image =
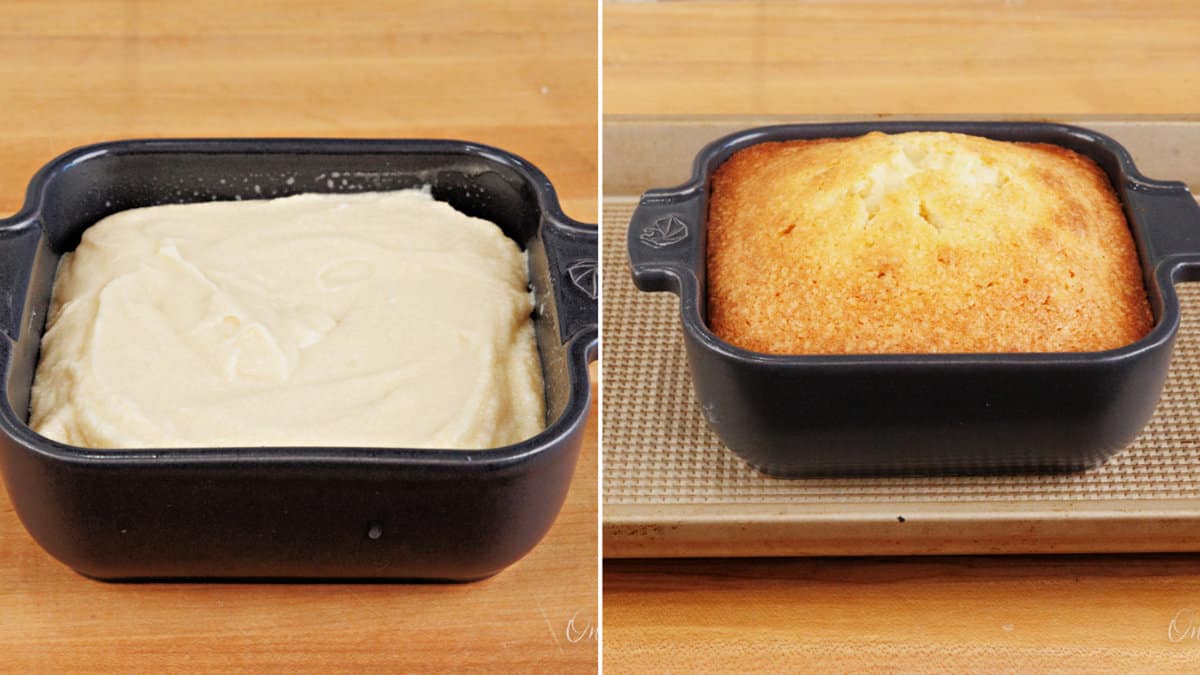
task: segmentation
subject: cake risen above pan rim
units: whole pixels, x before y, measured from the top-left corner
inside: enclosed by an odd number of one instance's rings
[[[1058,145],[1008,142],[944,132],[875,133],[854,137],[762,142],[736,151],[713,172],[706,235],[708,325],[719,338],[750,351],[777,354],[954,353],[1100,351],[1132,343],[1149,332],[1151,318],[1135,247],[1118,200],[1106,176],[1094,161]]]

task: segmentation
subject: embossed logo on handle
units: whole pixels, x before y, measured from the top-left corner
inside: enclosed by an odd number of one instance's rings
[[[644,228],[638,238],[645,244],[654,248],[664,248],[678,243],[686,239],[689,233],[688,226],[679,216],[673,214],[657,219],[652,226]]]
[[[598,281],[596,273],[597,261],[593,259],[584,259],[571,264],[567,269],[567,274],[573,285],[590,298],[594,300],[598,297]]]

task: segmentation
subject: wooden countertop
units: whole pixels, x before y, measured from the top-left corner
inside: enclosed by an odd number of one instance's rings
[[[1163,556],[765,559],[606,561],[604,577],[604,663],[606,672],[797,670],[870,671],[1055,671],[1086,672],[1185,669],[1200,661],[1200,555]],[[892,2],[737,2],[605,3],[604,8],[604,108],[606,114],[740,115],[835,114],[1179,114],[1200,111],[1200,15],[1190,2],[1002,1],[950,3],[899,0]]]
[[[604,664],[606,673],[825,670],[835,672],[1138,672],[1194,669],[1200,658],[1200,559],[1195,556],[1049,556],[1045,557],[884,558],[605,561],[604,579]]]
[[[554,181],[569,215],[596,223],[596,6],[592,3],[472,1],[449,11],[440,2],[400,8],[389,2],[242,2],[170,3],[77,1],[0,4],[0,156],[0,214],[17,210],[33,171],[62,151],[89,142],[133,137],[218,136],[450,137],[480,141],[516,152],[539,166]],[[597,661],[596,420],[594,411],[567,504],[546,539],[527,557],[490,580],[464,585],[333,584],[108,584],[84,579],[53,560],[32,542],[0,492],[0,649],[6,670],[197,670],[203,668],[258,670],[388,670],[590,671]]]
[[[775,2],[759,0],[650,3],[605,2],[604,9],[604,109],[606,114],[996,114],[1193,114],[1200,109],[1200,14],[1191,2],[1159,0],[1100,2],[1093,0],[986,0],[952,3],[921,0]]]

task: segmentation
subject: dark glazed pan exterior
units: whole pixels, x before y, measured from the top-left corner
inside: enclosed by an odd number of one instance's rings
[[[456,141],[290,140],[131,140],[74,149],[45,166],[32,180],[23,210],[0,224],[0,368],[7,389],[0,402],[0,468],[17,514],[33,537],[52,555],[85,575],[106,579],[178,577],[312,577],[471,580],[491,576],[527,553],[547,532],[563,503],[577,459],[590,394],[586,364],[595,357],[598,343],[595,276],[597,228],[566,219],[547,177],[524,160],[494,148]],[[74,248],[85,228],[109,213],[135,207],[173,202],[263,198],[297,193],[391,190],[424,185],[465,213],[490,219],[526,249],[536,302],[535,327],[546,384],[548,428],[532,439],[500,449],[469,451],[304,447],[98,451],[64,445],[35,434],[26,424],[29,393],[56,265],[62,253]]]
[[[922,123],[890,122],[775,126],[747,130],[712,142],[697,155],[692,180],[678,188],[646,191],[629,227],[628,246],[634,281],[644,291],[670,291],[680,295],[682,324],[696,395],[708,424],[727,446],[755,468],[781,476],[836,474],[967,473],[1076,470],[1099,464],[1133,440],[1151,416],[1163,386],[1180,317],[1174,283],[1195,278],[1200,267],[1200,209],[1183,183],[1153,181],[1139,174],[1127,152],[1112,139],[1085,129],[1048,123]],[[1090,353],[784,356],[748,352],[719,339],[706,326],[705,273],[705,232],[711,174],[735,151],[765,141],[861,135],[873,130],[895,133],[910,131],[952,131],[1011,141],[1040,142],[1063,146],[1093,158],[1109,175],[1125,210],[1137,246],[1156,325],[1144,339],[1120,349]]]

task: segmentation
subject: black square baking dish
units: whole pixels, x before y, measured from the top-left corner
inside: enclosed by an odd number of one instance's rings
[[[54,557],[85,575],[106,579],[181,577],[295,577],[472,580],[490,576],[522,557],[545,535],[563,504],[578,455],[590,394],[586,362],[596,357],[598,342],[595,272],[597,229],[566,218],[548,179],[532,165],[510,153],[474,143],[435,140],[241,139],[237,140],[134,140],[99,144],[70,151],[49,163],[32,178],[23,210],[0,223],[0,366],[6,389],[0,405],[0,469],[16,512],[34,539]],[[57,263],[92,223],[115,211],[164,203],[265,198],[308,192],[385,191],[424,186],[462,212],[494,221],[528,253],[537,343],[545,378],[546,428],[535,437],[511,446],[480,451],[310,447],[261,447],[146,450],[94,450],[60,444],[34,433],[26,424],[30,390]]]
[[[772,126],[745,130],[714,141],[697,154],[691,180],[676,188],[646,191],[630,223],[627,245],[634,281],[642,291],[670,291],[679,295],[682,326],[696,396],[708,425],[729,448],[756,469],[778,476],[863,474],[981,473],[1079,470],[1099,464],[1131,442],[1151,417],[1163,386],[1181,314],[1174,284],[1200,277],[1200,210],[1184,183],[1153,181],[1139,174],[1126,150],[1112,139],[1086,129],[1050,123],[879,122]],[[1002,140],[1056,144],[1092,158],[1107,173],[1120,200],[1132,232],[1155,322],[1150,334],[1131,345],[1102,352],[1004,354],[769,355],[740,349],[718,338],[706,325],[706,232],[711,175],[727,158],[741,149],[766,141],[860,136],[869,132],[950,131]]]

